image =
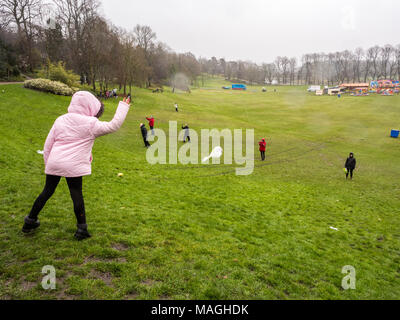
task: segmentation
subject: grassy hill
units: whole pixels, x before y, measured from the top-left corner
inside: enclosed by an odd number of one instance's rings
[[[88,224],[93,237],[82,242],[73,240],[76,222],[66,182],[62,180],[57,190],[40,215],[41,226],[33,235],[21,234],[22,221],[44,185],[44,166],[42,156],[38,154],[55,119],[66,111],[70,98],[35,92],[16,85],[0,86],[0,170],[0,299],[159,299],[398,299],[400,286],[400,189],[400,141],[389,137],[390,129],[399,127],[400,96],[334,97],[308,95],[304,87],[268,87],[268,93],[262,93],[259,87],[250,87],[246,93],[220,89],[225,82],[215,79],[204,88],[193,89],[191,94],[166,92],[159,94],[134,88],[134,101],[126,121],[120,131],[97,139],[93,151],[92,176],[84,178],[84,193]],[[156,119],[156,126],[168,132],[168,120],[178,120],[178,125],[186,123],[199,132],[203,128],[255,128],[255,138],[268,137],[266,162],[261,162],[256,148],[254,173],[248,176],[237,176],[229,171],[230,165],[151,165],[146,162],[146,150],[141,139],[139,125],[151,113]],[[41,286],[43,265],[52,265],[56,268],[57,289],[46,291]],[[355,266],[357,281],[355,290],[342,290],[342,268],[345,264]],[[343,165],[349,152],[354,152],[358,163],[353,182],[344,180]],[[106,110],[102,120],[111,120],[118,103],[106,101]],[[174,111],[174,101],[180,105],[179,114]]]

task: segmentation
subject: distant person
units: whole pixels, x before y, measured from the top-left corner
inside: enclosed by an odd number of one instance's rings
[[[46,182],[43,191],[36,199],[28,216],[25,217],[24,224],[22,230],[24,233],[28,233],[40,226],[38,215],[48,200],[54,193],[61,178],[65,176],[73,203],[75,216],[77,221],[77,230],[74,237],[80,240],[90,237],[87,227],[83,195],[82,192],[82,177],[91,174],[92,150],[95,138],[117,131],[121,126],[125,119],[130,107],[130,99],[120,102],[113,119],[109,122],[100,121],[99,119],[104,111],[104,106],[92,93],[85,91],[78,91],[72,97],[67,113],[57,118],[52,127],[46,139],[43,152],[45,166]]]
[[[187,139],[189,143],[190,141],[189,131],[189,127],[186,123],[183,127],[182,125],[182,129],[186,130],[185,131],[184,134],[184,137],[183,142],[185,143]]]
[[[141,132],[145,146],[147,149],[150,145],[150,144],[147,139],[147,131],[146,126],[142,123],[140,123],[140,126]]]
[[[146,118],[149,122],[149,126],[153,136],[154,134],[154,123],[155,121],[153,116],[150,116],[148,119],[146,116]]]
[[[355,170],[356,166],[356,160],[353,153],[351,152],[346,160],[345,164],[346,174],[346,180],[348,177],[350,173],[350,179],[354,178],[353,177],[353,171]]]
[[[112,96],[116,98],[117,98],[117,90],[115,87],[112,91]]]
[[[265,138],[262,138],[260,142],[258,143],[259,145],[259,149],[261,156],[261,160],[264,161],[265,159],[266,143]]]
[[[178,104],[176,103],[174,104],[176,111],[177,113],[178,111]]]

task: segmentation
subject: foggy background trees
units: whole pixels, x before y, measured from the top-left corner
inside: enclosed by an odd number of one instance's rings
[[[295,57],[279,56],[273,61],[258,64],[251,61],[227,61],[222,57],[198,58],[192,53],[176,53],[165,44],[159,41],[156,34],[150,26],[136,25],[130,30],[125,30],[114,25],[99,14],[100,0],[4,0],[0,1],[0,78],[5,79],[22,73],[31,75],[49,61],[56,63],[60,61],[64,62],[67,68],[79,75],[81,83],[90,85],[95,90],[104,90],[117,83],[125,93],[133,86],[146,87],[171,84],[176,74],[183,73],[189,80],[191,85],[203,85],[204,75],[221,76],[230,81],[237,81],[253,84],[263,84],[302,85],[313,84],[332,85],[344,82],[365,82],[378,79],[400,79],[400,45],[373,46],[369,48],[358,48],[353,51],[347,50],[339,52],[305,54],[299,59]]]

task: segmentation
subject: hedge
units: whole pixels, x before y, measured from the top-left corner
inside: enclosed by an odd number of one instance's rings
[[[40,79],[36,79],[26,80],[24,83],[24,87],[45,92],[53,93],[54,94],[67,96],[71,96],[74,94],[74,90],[65,84],[57,81],[52,81],[47,79],[43,79],[39,78]]]

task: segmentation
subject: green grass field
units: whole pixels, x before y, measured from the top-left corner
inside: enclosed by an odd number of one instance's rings
[[[45,183],[43,157],[38,154],[55,119],[66,111],[70,98],[23,89],[20,84],[0,86],[0,169],[0,299],[396,299],[400,298],[400,160],[400,141],[389,137],[390,129],[399,127],[400,96],[336,97],[307,95],[305,87],[277,87],[277,92],[268,86],[268,93],[262,93],[259,87],[250,87],[246,93],[220,90],[224,82],[216,79],[204,89],[193,89],[191,94],[166,92],[158,95],[144,89],[134,89],[134,101],[126,121],[120,131],[96,140],[93,153],[92,175],[84,178],[84,193],[88,224],[93,237],[80,243],[73,238],[76,222],[66,182],[62,180],[57,190],[40,215],[41,227],[32,235],[23,235],[20,229],[24,218]],[[188,123],[192,129],[213,128],[255,128],[255,138],[268,137],[267,160],[262,164],[255,144],[255,168],[252,175],[236,176],[229,165],[151,165],[146,162],[146,150],[140,137],[139,124],[149,114],[155,115],[157,127],[168,130],[168,120]],[[56,290],[44,290],[41,285],[43,265],[52,265],[56,268],[57,286]],[[342,267],[346,265],[355,266],[356,290],[342,290]],[[346,181],[343,171],[345,159],[350,151],[355,153],[358,165],[353,181]],[[116,101],[107,101],[103,120],[111,120],[117,105]],[[181,112],[176,113],[173,106],[176,100]]]

